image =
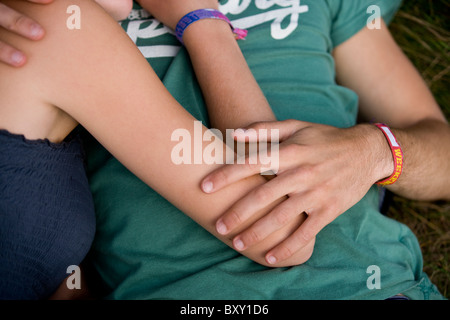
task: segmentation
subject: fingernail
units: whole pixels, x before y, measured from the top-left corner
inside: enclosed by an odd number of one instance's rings
[[[267,258],[267,262],[270,264],[275,264],[277,260],[273,255],[269,255]]]
[[[238,239],[235,239],[233,242],[234,247],[238,250],[243,250],[244,248],[244,242],[243,244],[242,240]]]
[[[223,235],[227,233],[227,228],[225,224],[220,220],[219,220],[216,225],[216,228],[217,232]]]
[[[202,184],[202,189],[205,193],[209,193],[213,191],[213,183],[210,181],[204,181]]]
[[[43,35],[43,30],[39,25],[35,24],[33,24],[31,28],[30,36],[33,38],[38,38]]]
[[[22,63],[25,59],[25,57],[21,52],[15,51],[11,56],[11,62],[14,64],[18,65]]]

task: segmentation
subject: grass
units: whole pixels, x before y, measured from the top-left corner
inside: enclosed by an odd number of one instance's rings
[[[393,36],[422,75],[442,109],[448,120],[450,120],[450,0],[422,0],[410,1],[404,0],[403,5],[391,24],[390,28]],[[446,299],[450,297],[450,233],[449,229],[450,223],[450,202],[446,201],[430,202],[411,201],[394,195],[392,204],[388,212],[389,216],[408,225],[417,236],[424,256],[424,270]]]

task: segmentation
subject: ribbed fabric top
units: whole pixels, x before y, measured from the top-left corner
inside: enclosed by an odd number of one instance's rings
[[[95,218],[93,201],[85,171],[83,150],[79,135],[75,131],[61,143],[56,144],[46,140],[28,140],[22,135],[12,134],[5,130],[0,130],[0,299],[41,299],[46,298],[53,293],[67,276],[67,268],[72,265],[79,265],[89,250],[95,233]]]

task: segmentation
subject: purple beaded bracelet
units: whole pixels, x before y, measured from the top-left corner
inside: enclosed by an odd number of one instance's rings
[[[247,30],[238,29],[233,27],[229,19],[223,14],[219,11],[214,9],[200,9],[191,12],[187,14],[182,18],[180,20],[177,25],[175,29],[176,36],[179,41],[183,44],[182,38],[185,30],[188,26],[197,21],[203,19],[217,19],[225,21],[229,24],[237,40],[244,39],[247,35]]]

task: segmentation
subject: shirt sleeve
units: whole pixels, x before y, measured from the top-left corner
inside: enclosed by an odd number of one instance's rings
[[[376,6],[375,9],[379,9],[381,16],[386,23],[389,24],[400,7],[402,0],[328,0],[332,15],[331,35],[331,39],[333,43],[333,47],[335,47],[349,39],[367,25],[368,19],[372,17],[375,13],[370,6]]]

